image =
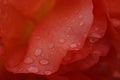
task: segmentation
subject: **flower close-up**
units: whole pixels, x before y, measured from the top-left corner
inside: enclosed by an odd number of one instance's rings
[[[0,80],[120,80],[120,0],[0,0]]]

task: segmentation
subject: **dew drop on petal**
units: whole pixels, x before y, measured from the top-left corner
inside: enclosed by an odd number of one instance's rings
[[[94,43],[98,41],[100,39],[95,37],[90,37],[89,40],[90,43]]]
[[[46,65],[50,62],[48,60],[44,59],[43,59],[39,61],[41,63],[39,64]]]
[[[77,44],[71,44],[70,47],[72,48],[76,48],[77,46]]]
[[[48,70],[44,72],[46,76],[47,75],[51,75],[52,73],[52,71]]]
[[[79,50],[81,48],[77,45],[81,45],[79,44],[73,43],[70,45],[70,49],[73,50]]]
[[[49,46],[51,53],[52,55],[52,53],[55,49],[55,48],[54,44],[50,44]]]
[[[39,68],[35,66],[31,66],[27,68],[28,72],[35,73],[39,72]]]
[[[34,37],[38,40],[40,40],[42,38],[39,36]]]
[[[81,15],[79,15],[80,20],[83,16]]]
[[[72,28],[70,27],[68,27],[68,30],[72,30]]]
[[[40,56],[42,53],[42,49],[38,48],[36,49],[35,50],[34,55],[36,56]]]
[[[96,27],[95,30],[96,31],[98,31],[100,29]]]
[[[29,64],[33,63],[33,59],[29,57],[27,57],[26,59],[25,57],[24,63]]]
[[[97,38],[101,38],[101,35],[97,33],[93,33],[92,36],[93,37]]]
[[[65,17],[65,20],[68,20],[68,17]]]
[[[80,26],[81,26],[85,23],[82,22],[80,22]]]
[[[64,43],[66,41],[64,39],[60,39],[59,41],[60,43]]]
[[[67,38],[71,37],[69,36],[71,35],[66,35]]]
[[[50,49],[54,48],[54,44],[50,44],[49,47]]]

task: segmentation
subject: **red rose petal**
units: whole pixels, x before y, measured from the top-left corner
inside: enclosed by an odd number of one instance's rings
[[[120,68],[120,62],[119,64],[120,60],[120,35],[119,30],[115,29],[115,25],[111,22],[110,21],[111,24],[109,26],[109,32],[111,40],[109,41],[111,41],[114,48],[115,50],[111,53],[115,55],[114,60],[111,60],[110,64],[111,62],[111,66],[113,71],[113,76],[117,75],[116,74],[117,71],[119,73],[120,71],[119,66]]]
[[[29,46],[28,52],[24,60],[24,62],[21,62],[21,64],[12,68],[7,68],[13,72],[20,73],[33,73],[45,75],[49,75],[57,71],[60,65],[63,58],[67,53],[67,49],[74,50],[78,49],[82,47],[86,38],[92,23],[92,17],[93,19],[92,12],[92,1],[90,0],[85,0],[87,1],[82,0],[78,1],[70,0],[72,1],[64,1],[64,0],[59,4],[57,6],[52,13],[37,26],[34,31],[30,41]],[[67,4],[67,8],[66,6]],[[26,60],[27,58],[27,62]]]
[[[98,1],[97,0],[93,0],[94,6],[93,15],[94,13],[94,21],[92,27],[90,31],[89,37],[90,37],[91,42],[96,42],[94,41],[98,40],[104,36],[107,29],[107,23],[105,9],[103,3],[103,1],[102,0]]]
[[[94,44],[92,43],[88,40],[86,41],[83,48],[77,51],[69,51],[67,55],[66,54],[66,58],[65,56],[64,59],[62,63],[65,64],[72,63],[76,61],[79,61],[85,59],[91,54],[92,55],[103,56],[107,56],[109,50],[111,46],[109,40],[108,42],[108,38],[106,35],[105,37],[101,39],[95,43]]]
[[[64,62],[61,62],[65,64],[63,65],[62,66],[59,73],[61,74],[62,73],[66,73],[70,71],[79,71],[83,70],[82,71],[90,68],[94,66],[98,63],[100,58],[104,56],[107,56],[108,55],[108,51],[109,51],[111,46],[108,40],[107,36],[103,37],[105,38],[99,40],[97,43],[92,44],[89,42],[85,42],[88,44],[82,48],[84,49],[80,49],[79,51],[72,53],[74,52],[68,52],[72,54],[68,55],[67,54],[63,61]]]
[[[27,40],[29,36],[30,31],[31,33],[31,28],[33,27],[32,23],[28,20],[26,19],[21,15],[7,2],[5,2],[7,3],[3,2],[7,0],[4,0],[0,2],[0,11],[1,9],[0,16],[0,36],[1,36],[5,47],[13,48],[18,47],[26,43]]]
[[[115,17],[119,17],[120,19],[120,4],[119,6],[120,0],[106,0],[106,6],[107,4],[106,8],[107,6],[108,11],[110,14],[110,16]]]
[[[117,32],[117,28],[116,30],[113,24],[111,25],[109,25],[109,32],[111,40],[111,41],[113,45],[116,50],[117,54],[118,52],[118,56],[120,59],[120,53],[119,55],[120,49],[120,34],[118,30]]]
[[[84,45],[80,50],[76,51],[69,51],[65,57],[64,58],[62,62],[62,64],[66,64],[75,62],[81,60],[86,59],[90,53],[91,51],[92,53],[93,48],[94,47],[90,45],[92,44],[88,41],[86,41]]]

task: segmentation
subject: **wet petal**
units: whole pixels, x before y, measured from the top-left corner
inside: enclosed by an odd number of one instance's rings
[[[86,38],[91,26],[93,17],[92,14],[92,1],[90,0],[85,0],[87,1],[82,0],[78,1],[70,0],[72,1],[67,1],[61,0],[59,4],[57,4],[53,11],[36,27],[32,34],[28,49],[27,55],[25,56],[30,57],[31,57],[34,59],[34,63],[28,65],[23,62],[22,61],[20,65],[13,67],[15,68],[8,68],[10,71],[20,73],[29,73],[28,71],[28,67],[35,66],[37,66],[39,70],[38,72],[30,72],[33,73],[45,75],[50,75],[55,72],[57,71],[60,66],[62,60],[67,53],[67,50],[75,50],[81,48],[84,44]],[[40,53],[42,55],[34,56],[36,54],[35,52],[38,47],[41,50]],[[43,62],[42,63],[42,64],[39,63]],[[67,4],[67,8],[66,6]]]

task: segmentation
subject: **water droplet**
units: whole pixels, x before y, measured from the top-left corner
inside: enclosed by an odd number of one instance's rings
[[[71,35],[66,35],[67,38],[71,37],[69,36]]]
[[[54,52],[55,48],[54,44],[50,44],[49,48],[50,48],[51,53],[49,54],[53,54],[52,53],[53,50]]]
[[[40,40],[40,36],[38,36],[34,37],[38,40]]]
[[[68,27],[68,30],[72,30],[72,28],[70,27]]]
[[[80,20],[83,16],[81,15],[79,15]]]
[[[100,39],[95,37],[90,37],[89,40],[90,43],[94,43],[98,41]]]
[[[70,45],[70,48],[73,50],[77,50],[81,49],[77,46],[79,45],[74,43]]]
[[[54,44],[50,44],[49,47],[49,48],[53,49],[51,48],[54,48]]]
[[[41,61],[40,59],[40,64],[41,64],[45,65],[49,63],[48,60],[44,59],[42,59]]]
[[[42,52],[42,49],[38,48],[36,49],[35,50],[34,55],[36,56],[40,56]]]
[[[82,22],[80,22],[80,26],[81,26],[85,23]]]
[[[44,72],[46,76],[47,75],[51,75],[52,73],[53,72],[48,70]]]
[[[77,46],[77,44],[71,44],[70,47],[72,48],[76,48]]]
[[[33,63],[33,59],[29,57],[27,57],[26,59],[25,57],[24,63],[29,64]]]
[[[96,27],[95,30],[96,31],[98,31],[100,29]]]
[[[65,17],[65,20],[68,20],[68,17]]]
[[[32,73],[36,73],[40,71],[39,70],[38,67],[34,66],[31,66],[27,68],[28,71]]]
[[[64,39],[60,39],[59,41],[60,43],[64,43],[66,41]]]
[[[96,33],[92,33],[91,36],[92,37],[97,38],[101,38],[101,34],[94,32]]]

